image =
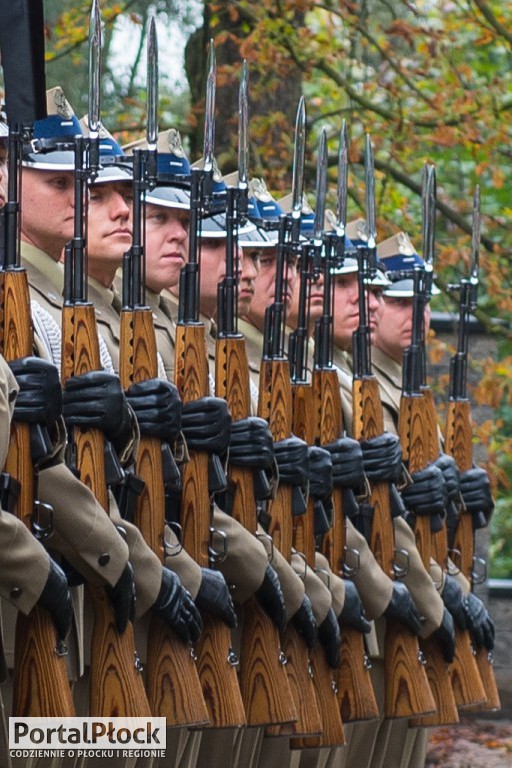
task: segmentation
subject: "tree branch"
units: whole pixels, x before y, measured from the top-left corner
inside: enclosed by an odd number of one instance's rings
[[[495,31],[502,37],[512,46],[512,36],[505,27],[501,24],[487,4],[484,0],[472,0],[472,1],[480,11],[484,17]]]

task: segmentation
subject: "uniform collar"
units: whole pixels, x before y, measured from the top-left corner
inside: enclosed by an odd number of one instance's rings
[[[371,354],[372,358],[372,362],[393,384],[398,389],[402,389],[402,366],[387,354],[378,348],[372,346]]]
[[[21,248],[23,259],[29,264],[40,271],[55,287],[61,297],[64,280],[64,271],[63,264],[59,262],[55,262],[48,254],[35,246],[26,242],[22,241]]]

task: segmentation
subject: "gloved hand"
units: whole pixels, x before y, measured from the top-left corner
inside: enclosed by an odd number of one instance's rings
[[[409,591],[405,584],[399,581],[393,581],[393,590],[390,602],[385,610],[384,615],[399,622],[410,629],[414,634],[419,635],[421,628],[421,620],[420,616]]]
[[[284,629],[286,622],[286,611],[284,597],[278,575],[274,568],[269,563],[266,568],[264,579],[261,585],[254,595],[256,597],[265,611],[280,632]]]
[[[442,452],[439,457],[435,460],[434,465],[442,471],[445,483],[447,496],[448,500],[453,501],[457,500],[460,487],[460,474],[456,463],[453,457]]]
[[[364,609],[357,589],[354,583],[346,578],[344,582],[345,590],[345,599],[342,611],[339,617],[342,629],[344,625],[354,628],[363,633],[369,633],[371,630],[371,625],[366,618]]]
[[[340,664],[340,651],[341,635],[340,630],[336,616],[332,608],[330,608],[326,616],[318,628],[318,637],[321,644],[325,651],[328,663],[331,668],[338,668]]]
[[[366,475],[370,481],[379,482],[383,481],[396,482],[399,480],[402,468],[402,450],[400,442],[397,436],[389,432],[385,432],[374,438],[361,441],[361,446],[363,458],[363,468]]]
[[[231,434],[229,446],[229,458],[231,463],[235,465],[253,468],[266,468],[270,467],[274,459],[273,439],[268,424],[264,419],[257,417],[249,417],[231,422]]]
[[[442,471],[435,464],[430,464],[424,469],[412,474],[412,484],[406,487],[402,491],[402,498],[407,509],[418,515],[436,516],[443,516],[447,501],[446,487]]]
[[[181,428],[190,449],[223,455],[229,446],[231,427],[231,416],[226,402],[223,398],[211,397],[206,397],[183,404]]]
[[[441,647],[444,659],[448,663],[452,663],[455,657],[455,632],[454,621],[449,611],[445,607],[443,614],[442,624],[434,631],[433,635],[436,639]]]
[[[72,602],[68,584],[65,574],[60,567],[50,557],[50,568],[46,583],[36,604],[50,613],[60,640],[64,640],[71,626],[72,616]]]
[[[105,371],[92,371],[83,375],[71,377],[66,383],[63,392],[63,415],[68,425],[89,428],[96,428],[102,430],[108,440],[113,443],[114,447],[120,449],[128,439],[132,428],[132,413],[129,407],[118,377]]]
[[[363,462],[363,456],[360,442],[348,437],[343,437],[332,443],[322,446],[331,453],[333,477],[333,483],[335,487],[348,487],[354,489],[358,489],[364,481]]]
[[[274,446],[275,457],[278,465],[280,482],[294,486],[301,486],[307,481],[309,473],[309,464],[308,447],[307,443],[294,435],[290,437],[276,442],[275,441]]]
[[[490,483],[488,474],[485,469],[478,467],[474,467],[461,474],[460,479],[460,489],[464,503],[467,509],[473,516],[473,525],[475,529],[485,527],[490,521],[494,508],[494,502],[492,497]]]
[[[165,441],[170,442],[175,440],[181,428],[182,403],[177,388],[170,382],[155,378],[133,384],[126,392],[126,397],[137,418],[141,435],[158,438]]]
[[[175,631],[178,636],[185,642],[196,642],[200,637],[202,630],[202,619],[190,594],[181,584],[179,577],[174,572],[162,566],[162,582],[158,596],[151,609]]]
[[[62,414],[62,391],[57,367],[48,361],[40,358],[29,356],[9,362],[9,367],[15,376],[20,389],[15,404],[13,416],[14,421],[32,424],[36,424],[47,427],[54,423]]]
[[[237,618],[232,599],[227,585],[223,575],[218,571],[207,568],[202,568],[202,579],[198,594],[195,599],[195,603],[198,609],[222,620],[228,627],[233,628],[237,626]]]
[[[464,603],[468,627],[474,643],[477,649],[483,647],[489,651],[493,650],[495,632],[494,623],[483,603],[475,594],[469,593],[465,598]]]
[[[446,608],[452,616],[457,627],[462,630],[467,630],[467,625],[465,603],[465,596],[460,586],[454,577],[446,573],[444,581],[443,589],[441,593],[441,597]]]
[[[309,648],[315,648],[318,638],[318,629],[315,617],[313,611],[310,599],[305,594],[302,603],[297,612],[293,615],[292,620],[293,625],[304,638]]]
[[[108,588],[111,604],[114,611],[117,630],[121,635],[125,630],[129,621],[133,621],[135,616],[135,589],[133,569],[131,563],[128,561],[116,584]]]

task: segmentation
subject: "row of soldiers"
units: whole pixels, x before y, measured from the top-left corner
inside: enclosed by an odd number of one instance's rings
[[[377,245],[380,268],[364,282],[374,365],[383,407],[385,430],[379,438],[358,441],[352,402],[352,343],[361,312],[358,245],[365,245],[365,222],[360,220],[347,225],[344,259],[332,269],[334,362],[343,410],[344,432],[332,450],[305,455],[300,445],[276,438],[263,418],[259,377],[268,306],[281,299],[276,295],[279,223],[289,210],[290,200],[274,201],[261,180],[251,182],[247,219],[237,225],[234,263],[238,328],[245,338],[250,384],[250,411],[244,419],[230,412],[220,390],[215,348],[224,320],[218,317],[218,285],[226,278],[226,244],[232,237],[225,209],[228,186],[220,175],[213,179],[217,211],[200,222],[199,319],[207,330],[208,390],[205,396],[182,403],[175,378],[181,271],[188,262],[191,212],[190,167],[176,130],[158,136],[157,184],[144,193],[144,291],[156,334],[157,374],[124,388],[119,377],[123,367],[120,316],[125,302],[120,275],[124,255],[132,245],[134,217],[133,153],[146,148],[144,140],[122,149],[104,129],[100,135],[100,166],[87,183],[87,294],[94,307],[99,337],[100,368],[59,381],[62,366],[63,256],[66,244],[76,237],[76,135],[89,132],[86,119],[80,125],[60,87],[47,92],[48,118],[35,123],[34,140],[24,146],[21,209],[21,263],[29,278],[35,354],[2,364],[3,465],[11,422],[46,428],[51,442],[42,456],[32,444],[37,500],[53,510],[36,518],[39,541],[8,510],[0,513],[4,669],[14,665],[16,612],[29,615],[36,605],[51,613],[60,642],[67,647],[67,667],[77,714],[92,714],[89,685],[95,660],[91,653],[91,599],[80,584],[104,585],[120,635],[134,624],[137,650],[144,665],[156,615],[187,645],[200,643],[201,632],[212,618],[230,628],[232,645],[244,665],[242,631],[256,602],[282,637],[285,626],[293,626],[312,652],[318,643],[333,677],[340,662],[341,635],[351,629],[364,636],[378,708],[371,720],[345,724],[344,734],[330,744],[290,742],[293,727],[271,732],[264,727],[204,727],[216,717],[210,706],[201,728],[168,728],[166,758],[119,758],[122,765],[231,766],[419,766],[424,763],[427,729],[412,726],[408,718],[384,718],[383,624],[385,619],[422,638],[436,638],[447,664],[454,660],[456,629],[469,630],[474,645],[492,652],[494,632],[491,618],[462,573],[422,561],[411,526],[420,517],[444,517],[450,499],[458,498],[482,525],[488,522],[493,506],[486,472],[475,467],[460,475],[445,454],[401,485],[399,511],[393,519],[395,547],[408,561],[398,580],[378,564],[369,546],[372,513],[364,502],[367,485],[401,479],[402,454],[398,433],[402,357],[412,338],[413,272],[425,267],[404,232]],[[330,527],[321,516],[333,486],[343,487],[350,514],[345,515],[346,570],[335,569],[318,547],[312,566],[295,547],[289,552],[272,518],[272,503],[280,486],[293,486],[294,521],[305,511],[308,495],[318,503],[317,545]],[[155,552],[133,521],[137,498],[133,469],[145,438],[159,439],[169,448],[165,537]],[[209,562],[190,554],[185,531],[180,534],[180,501],[194,454],[210,454],[210,489],[212,551]],[[66,433],[94,429],[103,432],[114,468],[109,476],[108,515],[78,476],[73,442],[66,450]],[[249,531],[233,515],[234,493],[222,480],[226,465],[247,468],[260,478],[250,503],[259,514],[258,526]],[[298,323],[301,248],[287,252],[281,287],[290,334]],[[319,270],[311,283],[308,332],[324,309],[324,277]],[[302,212],[302,243],[308,242],[308,213]],[[12,712],[9,682],[4,687],[4,707]],[[0,146],[5,160],[7,130],[4,124]],[[327,461],[330,483],[320,482]],[[10,765],[4,742],[0,762]],[[5,185],[5,163],[1,162],[1,185]]]

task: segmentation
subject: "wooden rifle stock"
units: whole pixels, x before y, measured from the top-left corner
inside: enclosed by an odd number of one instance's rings
[[[428,684],[428,680],[416,636],[402,624],[388,618],[386,622],[385,651],[385,715],[390,718],[399,717],[411,717],[428,714],[435,712],[435,703]],[[379,565],[390,576],[394,577],[394,536],[389,497],[389,487],[387,482],[372,483],[370,499],[373,509],[373,515],[370,546]],[[354,377],[353,386],[353,414],[354,436],[358,440],[374,438],[382,434],[384,430],[383,416],[378,383],[374,376]]]
[[[203,725],[208,724],[208,714],[203,697],[197,668],[189,644],[181,640],[165,621],[153,614],[150,619],[148,633],[146,671],[146,686],[150,707],[154,716],[165,717],[168,726]],[[162,457],[162,440],[153,437],[141,436],[136,463],[136,473],[144,481],[145,486],[138,500],[134,521],[141,531],[146,542],[163,563],[164,557],[165,503]],[[120,378],[123,388],[127,389],[134,383],[158,377],[158,371],[156,342],[152,313],[149,308],[138,307],[134,309],[122,309],[120,323]]]
[[[322,735],[317,738],[292,740],[292,747],[336,746],[345,743],[345,738],[337,695],[337,687],[325,654],[319,645],[310,655],[316,699],[322,722]],[[305,383],[292,384],[293,414],[292,432],[311,446],[315,440],[314,408],[315,404],[313,387]],[[294,527],[294,548],[304,556],[306,566],[315,571],[314,499],[308,498],[306,513],[293,517]]]
[[[16,716],[33,717],[60,717],[73,716],[75,711],[68,680],[64,646],[60,648],[52,618],[43,608],[35,606],[26,617],[19,611],[16,624],[12,714]],[[33,355],[33,332],[30,309],[30,299],[26,271],[18,268],[0,271],[0,305],[2,309],[1,340],[1,352],[7,361]],[[30,450],[30,424],[12,423],[9,448],[5,469],[20,485],[16,506],[16,515],[31,529],[36,485]]]
[[[307,646],[289,621],[284,633],[283,644],[287,660],[286,669],[294,702],[297,712],[297,721],[294,726],[294,735],[315,736],[322,733],[322,722],[316,700],[312,677]],[[265,359],[261,361],[258,406],[258,415],[268,421],[270,430],[275,441],[287,438],[291,433],[292,400],[289,364],[285,359]],[[270,501],[268,510],[271,522],[269,531],[275,544],[287,560],[291,560],[293,538],[292,515],[292,490],[289,485],[279,484],[274,498]],[[269,735],[279,735],[279,731],[272,731]]]
[[[377,718],[379,714],[369,670],[371,665],[365,648],[364,635],[353,627],[341,626],[341,661],[336,677],[341,716],[344,723]],[[314,368],[312,380],[315,400],[315,412],[317,416],[316,435],[320,445],[328,445],[343,435],[343,419],[340,389],[337,372],[334,368]],[[343,509],[342,489],[334,487],[332,497],[334,514],[332,528],[325,534],[322,544],[322,550],[335,574],[342,576],[346,542],[346,525]]]
[[[94,716],[114,716],[143,717],[151,714],[143,684],[139,661],[135,649],[133,627],[130,621],[122,635],[117,630],[114,611],[110,603],[106,588],[88,585],[88,590],[94,610],[94,620],[91,645],[91,666],[89,715]],[[62,316],[62,385],[73,375],[80,375],[101,368],[98,339],[93,304],[81,302],[73,305],[64,305]],[[108,499],[104,460],[104,435],[99,429],[73,429],[73,438],[76,449],[76,461],[81,480],[88,486],[108,515]]]
[[[221,621],[205,613],[203,617],[203,634],[197,648],[199,673],[211,727],[237,727],[245,724],[246,718],[235,665],[229,628]],[[208,487],[208,457],[207,453],[190,450],[190,461],[183,467],[183,484],[181,514],[181,523],[183,531],[183,545],[202,567],[209,566],[209,554],[211,503]],[[185,403],[209,395],[208,362],[204,325],[200,323],[177,323],[176,335],[175,382]]]
[[[248,726],[275,725],[295,722],[297,718],[281,650],[278,630],[255,597],[251,597],[243,604],[243,614],[240,667],[240,685]],[[240,335],[223,335],[216,340],[215,366],[216,394],[226,399],[234,421],[248,417],[251,411],[249,370],[244,337]],[[257,513],[254,495],[254,482],[252,469],[230,465],[228,469],[228,476],[232,490],[233,500],[232,516],[254,535],[257,531]]]

